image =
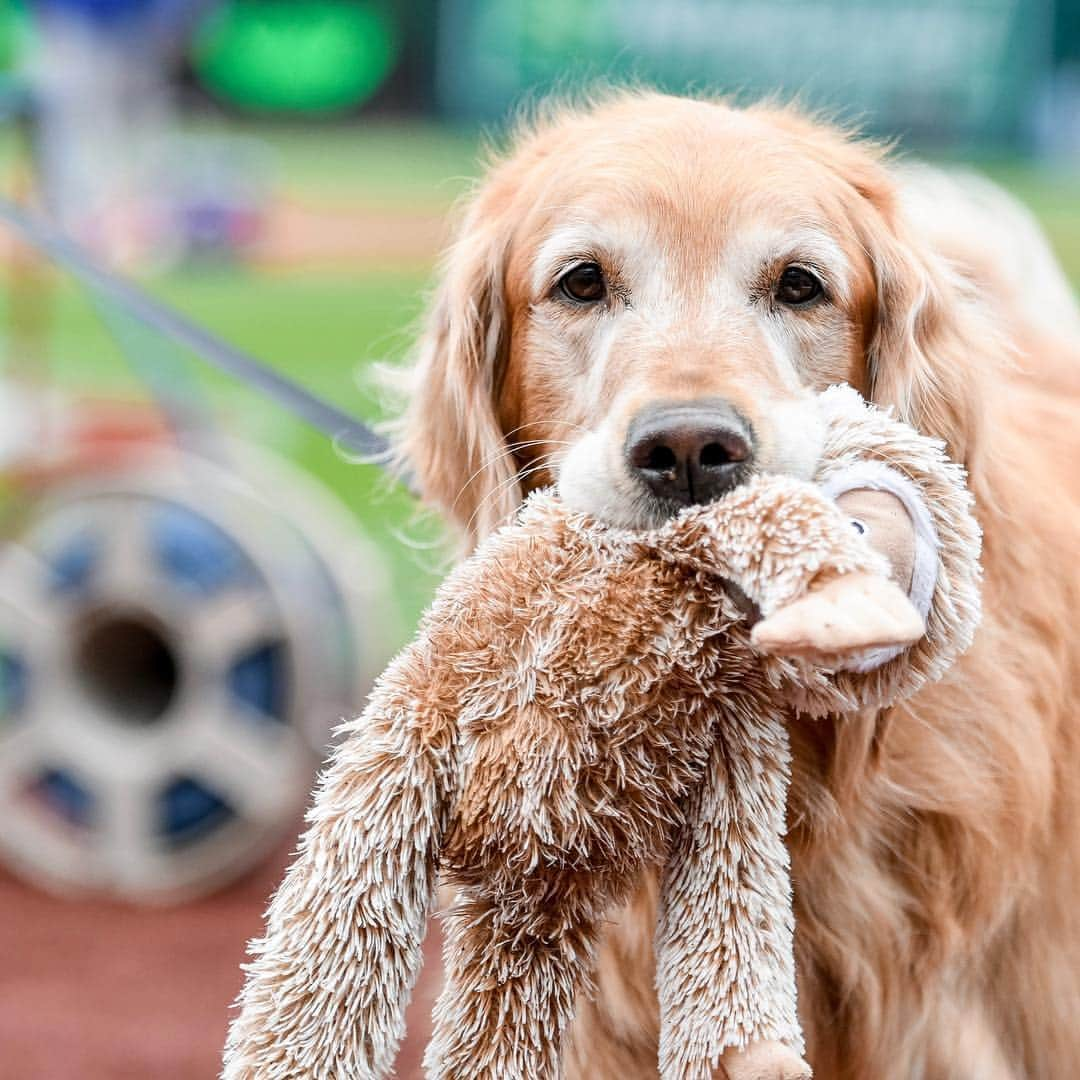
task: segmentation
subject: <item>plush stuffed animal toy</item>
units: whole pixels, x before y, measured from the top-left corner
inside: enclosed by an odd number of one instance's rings
[[[559,1075],[563,1040],[578,994],[587,993],[602,923],[648,865],[664,866],[657,952],[662,1029],[659,1066],[662,1078],[808,1077],[796,1009],[791,896],[783,834],[789,763],[786,726],[797,717],[888,705],[939,675],[969,642],[979,614],[979,535],[961,473],[936,444],[866,404],[849,388],[834,388],[817,399],[828,430],[816,483],[757,476],[712,505],[689,508],[661,528],[637,533],[602,525],[542,492],[445,581],[415,640],[386,670],[361,718],[350,723],[320,784],[299,854],[271,904],[226,1047],[225,1078],[375,1078],[391,1073],[439,874],[457,890],[446,916],[445,978],[425,1067],[433,1077],[539,1080]]]

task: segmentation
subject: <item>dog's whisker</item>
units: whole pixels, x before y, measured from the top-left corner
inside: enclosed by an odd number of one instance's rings
[[[505,458],[511,456],[519,444],[503,444],[497,451],[496,451],[483,460],[480,465],[469,477],[461,487],[451,505],[451,509],[455,508],[466,491],[487,469],[492,468]]]
[[[550,439],[535,439],[506,443],[493,453],[489,455],[467,479],[458,491],[451,505],[451,510],[457,506],[467,490],[487,469],[492,468],[500,461],[522,449],[539,445],[569,446],[573,445],[570,440]],[[588,430],[575,422],[559,420],[531,421],[527,424],[522,424],[508,432],[508,436],[515,433],[524,427],[539,424],[556,424]]]
[[[531,419],[504,433],[504,437],[508,438],[527,427],[548,426],[558,425],[582,431],[587,431],[588,429],[580,423],[563,419]]]
[[[513,454],[518,450],[538,445],[548,445],[569,446],[573,444],[566,440],[529,440],[508,444],[489,456],[473,473],[460,488],[451,505],[451,509],[457,506],[468,487],[473,483],[488,469],[493,467],[502,459]]]
[[[554,450],[540,457],[523,469],[506,478],[497,485],[480,500],[466,524],[466,531],[471,529],[477,517],[488,504],[504,494],[507,490],[535,473],[540,472],[550,467],[552,461],[559,451]]]
[[[520,474],[516,473],[510,477],[506,478],[497,485],[480,500],[466,523],[466,532],[470,532],[478,516],[490,502],[503,495],[506,491],[520,482]]]

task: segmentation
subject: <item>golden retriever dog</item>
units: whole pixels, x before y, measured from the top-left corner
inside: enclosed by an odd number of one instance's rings
[[[655,524],[685,504],[712,499],[757,470],[811,476],[821,438],[810,395],[842,381],[944,442],[968,468],[985,534],[985,617],[975,646],[946,680],[892,711],[796,723],[789,822],[796,896],[800,1009],[817,1080],[1063,1080],[1080,1076],[1080,586],[1080,319],[1060,272],[1024,211],[988,184],[891,166],[880,151],[795,110],[625,92],[585,108],[555,107],[526,130],[480,184],[444,266],[399,432],[401,452],[426,497],[474,541],[504,521],[531,487],[554,484],[568,502],[626,526]],[[628,908],[612,914],[592,1000],[581,1002],[565,1065],[572,1078],[628,1080],[656,1075],[658,1023],[652,964],[656,886],[649,876]]]

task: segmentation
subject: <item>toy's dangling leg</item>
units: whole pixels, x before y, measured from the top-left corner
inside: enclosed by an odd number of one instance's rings
[[[576,997],[590,977],[595,960],[597,931],[608,905],[588,873],[559,875],[549,871],[532,891],[528,882],[514,894],[496,899],[471,886],[462,886],[446,916],[445,985],[434,1012],[434,1033],[425,1062],[426,1075],[434,1080],[553,1080],[562,1075],[561,1059],[564,1036],[573,1015]]]
[[[253,943],[238,1015],[229,1031],[223,1074],[224,1080],[339,1080],[373,1080],[390,1075],[404,1027],[404,1011],[421,962],[421,947],[436,888],[436,869],[453,772],[453,727],[443,722],[434,690],[425,697],[427,669],[415,649],[403,654],[381,679],[362,718],[354,722],[321,780],[297,858],[270,904],[264,938]]]
[[[705,1080],[730,1076],[732,1080],[763,1076],[785,1080],[809,1077],[810,1071],[799,1055],[804,1047],[797,1015],[789,857],[784,840],[790,753],[786,727],[781,714],[762,711],[761,702],[731,700],[724,704],[724,720],[701,784],[688,802],[686,821],[672,847],[663,881],[657,943],[657,978],[661,1012],[660,1073],[663,1080]]]

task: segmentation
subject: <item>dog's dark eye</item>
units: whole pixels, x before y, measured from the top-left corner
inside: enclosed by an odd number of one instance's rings
[[[572,268],[559,280],[558,287],[566,297],[580,303],[593,303],[605,299],[607,288],[602,269],[596,262],[586,262]]]
[[[778,300],[788,305],[799,305],[807,303],[822,294],[822,284],[813,273],[799,266],[789,266],[782,273],[777,284],[776,295]]]

